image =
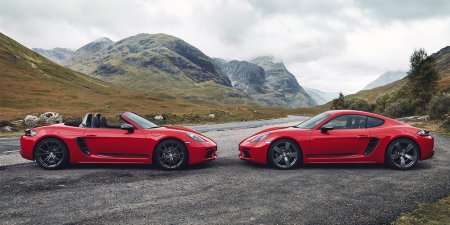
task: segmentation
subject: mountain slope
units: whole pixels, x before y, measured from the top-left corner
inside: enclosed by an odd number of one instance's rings
[[[303,87],[306,92],[316,101],[318,105],[322,105],[338,97],[340,93],[341,92],[334,92],[324,91],[312,88],[304,87]],[[343,93],[344,95],[348,95],[348,93]]]
[[[70,49],[66,48],[59,48],[47,49],[37,48],[33,48],[32,50],[37,53],[59,64],[71,57],[73,55],[74,51]]]
[[[313,106],[317,104],[306,92],[299,84],[295,76],[288,71],[283,63],[279,62],[275,62],[274,58],[269,56],[264,56],[251,60],[250,62],[259,66],[263,68],[266,74],[266,79],[268,83],[279,93],[283,94],[286,102],[290,107],[296,107]]]
[[[194,99],[198,98],[225,101],[241,101],[249,98],[232,88],[231,83],[227,76],[220,71],[210,58],[194,47],[180,39],[169,35],[161,34],[140,34],[115,42],[105,39],[87,44],[75,52],[72,58],[65,62],[68,67],[106,81],[146,92],[168,93],[185,98]]]
[[[439,76],[438,87],[442,89],[450,88],[450,46],[446,46],[448,47],[443,48],[437,52],[429,56],[434,58],[435,62],[435,67]],[[384,94],[389,93],[395,91],[399,89],[406,84],[407,80],[407,75],[404,79],[400,80],[378,87],[368,90],[362,90],[355,94],[348,96],[351,97],[358,97],[366,99],[370,102],[375,102],[378,97]]]
[[[403,71],[387,71],[376,79],[363,88],[362,90],[367,90],[382,86],[402,79],[407,75],[407,72]]]
[[[435,60],[435,66],[440,78],[439,85],[442,88],[448,88],[450,85],[450,46],[446,46],[448,47],[443,48],[437,52],[431,55]]]
[[[315,105],[315,102],[310,101],[308,96],[302,95],[300,86],[295,78],[288,75],[290,74],[284,67],[284,65],[280,64],[284,69],[278,75],[273,70],[269,70],[270,74],[270,81],[264,68],[256,64],[250,62],[233,60],[228,62],[222,59],[214,59],[214,61],[230,79],[234,88],[238,89],[251,96],[256,102],[272,106],[295,107],[302,107]],[[267,57],[265,63],[270,64],[271,58]],[[272,84],[276,85],[277,89]],[[306,102],[302,100],[307,99]]]
[[[21,118],[28,113],[41,113],[47,111],[56,111],[65,116],[81,116],[88,111],[99,111],[110,114],[128,110],[139,112],[171,112],[175,110],[182,112],[211,107],[215,103],[208,103],[208,107],[204,107],[188,102],[175,99],[167,95],[148,94],[113,85],[61,66],[36,53],[1,33],[0,34],[0,119],[6,119]]]

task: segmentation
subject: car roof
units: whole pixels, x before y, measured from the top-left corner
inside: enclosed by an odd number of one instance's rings
[[[387,120],[393,120],[390,118],[386,117],[373,113],[363,111],[353,110],[330,110],[325,112],[332,115],[339,115],[350,114],[363,115],[370,116]]]

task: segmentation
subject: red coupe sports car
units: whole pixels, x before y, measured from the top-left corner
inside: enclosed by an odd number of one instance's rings
[[[349,110],[338,110],[321,113],[293,127],[274,127],[259,132],[244,140],[239,144],[240,158],[256,163],[269,164],[280,169],[290,169],[300,163],[386,163],[395,169],[410,169],[420,160],[430,159],[434,154],[434,140],[427,130],[422,130],[392,119],[371,113]]]
[[[183,127],[160,127],[142,117],[131,112],[126,112],[119,115],[124,124],[116,125],[108,124],[105,117],[98,113],[94,115],[87,113],[83,121],[58,124],[26,130],[25,135],[21,137],[21,147],[20,152],[23,158],[36,161],[38,165],[46,169],[56,169],[61,168],[68,164],[83,163],[97,163],[156,164],[161,168],[167,170],[174,170],[189,164],[195,164],[215,159],[217,147],[215,142],[196,131]]]

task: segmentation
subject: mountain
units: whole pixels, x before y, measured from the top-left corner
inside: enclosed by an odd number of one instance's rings
[[[431,55],[435,60],[435,67],[438,72],[440,80],[439,81],[439,87],[444,88],[448,88],[450,85],[450,46],[446,46],[448,47],[443,48],[437,52]]]
[[[74,52],[73,50],[66,48],[59,48],[47,49],[37,48],[33,48],[32,50],[37,53],[59,64],[66,60],[72,56]]]
[[[403,71],[388,71],[386,72],[380,76],[375,80],[370,83],[365,87],[361,90],[367,90],[382,86],[393,82],[399,80],[403,79],[407,74],[407,72]]]
[[[322,105],[334,99],[339,97],[339,94],[342,92],[336,92],[324,91],[312,88],[304,87],[303,87],[306,92],[316,101],[318,105]],[[348,95],[350,93],[343,92],[344,95]]]
[[[61,66],[36,53],[0,32],[0,119],[12,119],[23,118],[25,114],[42,113],[48,111],[55,111],[69,117],[82,117],[87,111],[107,113],[111,114],[130,110],[138,112],[172,112],[176,110],[180,112],[202,109],[207,110],[215,103],[208,103],[207,108],[184,100],[178,100],[168,95],[144,93],[110,84]]]
[[[232,88],[231,82],[225,74],[214,64],[212,59],[193,46],[178,38],[164,34],[138,34],[138,35],[126,38],[117,42],[104,38],[85,45],[75,52],[71,58],[64,63],[67,67],[87,74],[105,81],[143,91],[157,93],[169,93],[175,96],[192,99],[205,99],[225,101],[230,100],[238,102],[249,97]]]
[[[263,56],[252,60],[250,62],[259,66],[263,68],[266,74],[267,83],[271,85],[276,91],[284,96],[283,98],[290,107],[296,107],[313,106],[317,104],[306,92],[299,84],[295,76],[288,71],[285,66],[282,62],[275,62],[274,58],[270,56]]]
[[[231,81],[233,87],[242,91],[253,98],[256,102],[272,106],[295,107],[301,107],[317,105],[305,91],[301,87],[295,78],[285,67],[282,63],[274,63],[272,57],[260,57],[251,62],[233,60],[229,62],[219,58],[213,59],[217,66],[221,68]]]

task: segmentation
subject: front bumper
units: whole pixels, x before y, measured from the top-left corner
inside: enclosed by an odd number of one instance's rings
[[[428,136],[424,137],[420,137],[417,141],[419,145],[421,151],[421,155],[420,160],[425,160],[429,159],[433,157],[435,153],[434,144],[434,138],[431,136]]]
[[[239,157],[240,159],[256,163],[263,164],[267,164],[267,153],[270,143],[271,142],[262,141],[253,143],[248,140],[245,140],[239,144]]]
[[[210,141],[203,142],[189,141],[190,142],[185,142],[189,152],[189,164],[196,164],[216,159],[217,157],[217,146],[214,142]]]

